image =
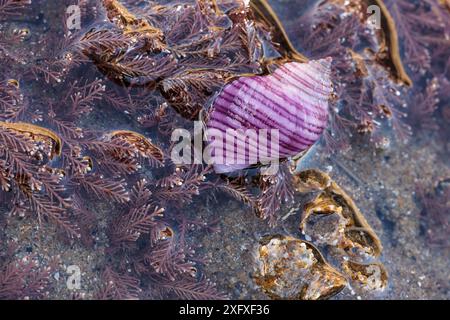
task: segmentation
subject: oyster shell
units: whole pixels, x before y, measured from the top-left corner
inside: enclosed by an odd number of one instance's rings
[[[299,172],[295,177],[295,183],[297,191],[306,192],[318,192],[317,196],[310,202],[305,205],[303,216],[300,225],[300,231],[323,243],[335,246],[345,251],[349,256],[358,257],[369,257],[376,258],[381,254],[382,246],[378,237],[351,198],[333,181],[329,175],[317,170],[312,169]],[[317,225],[317,221],[325,219],[330,221],[333,225],[328,227],[326,231],[309,227],[312,225]]]
[[[59,136],[55,133],[49,129],[32,124],[28,123],[20,122],[13,123],[0,121],[0,126],[9,130],[29,136],[35,143],[39,142],[43,144],[48,147],[48,156],[51,160],[56,156],[60,156],[62,148],[62,142]],[[36,154],[40,153],[37,146],[35,150],[29,150]]]
[[[347,280],[342,274],[327,263],[317,248],[312,244],[308,242],[288,236],[276,235],[264,237],[261,242],[257,252],[257,270],[255,276],[255,281],[263,290],[267,295],[273,299],[290,299],[311,300],[324,299],[332,296],[340,292],[347,284]]]
[[[353,282],[360,288],[364,290],[373,291],[383,291],[387,287],[388,281],[388,275],[386,270],[382,263],[372,263],[364,264],[352,261],[344,261],[342,264],[342,268],[343,272],[347,274]]]

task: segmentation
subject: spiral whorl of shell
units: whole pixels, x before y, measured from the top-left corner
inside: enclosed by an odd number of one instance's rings
[[[330,72],[331,58],[304,63],[294,62],[285,63],[269,75],[261,76],[240,77],[225,86],[214,102],[207,123],[207,127],[217,133],[222,133],[223,138],[232,130],[236,130],[236,140],[230,142],[229,140],[219,142],[215,139],[211,139],[210,144],[212,155],[217,155],[222,150],[220,154],[224,156],[232,149],[235,158],[222,163],[216,160],[215,167],[216,172],[224,173],[247,167],[255,163],[255,159],[249,156],[252,152],[257,154],[258,163],[264,157],[266,162],[274,158],[281,159],[296,155],[307,149],[319,139],[326,126],[328,118],[328,102],[332,89],[330,78]],[[266,142],[260,141],[264,129],[268,130]],[[276,152],[272,149],[273,143],[278,144]],[[244,133],[251,129],[257,134]],[[268,148],[269,152],[262,150]]]

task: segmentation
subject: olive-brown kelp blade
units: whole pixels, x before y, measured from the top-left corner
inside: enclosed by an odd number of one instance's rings
[[[250,0],[250,7],[252,10],[256,20],[262,22],[267,26],[273,28],[273,33],[272,37],[274,41],[280,44],[279,50],[281,50],[284,57],[291,61],[302,62],[308,62],[308,58],[307,58],[296,50],[293,45],[289,39],[287,34],[278,17],[269,4],[266,0]]]
[[[380,7],[381,11],[381,26],[383,34],[384,40],[382,44],[380,51],[388,50],[389,58],[385,58],[377,57],[380,63],[387,66],[393,74],[394,78],[396,82],[400,82],[408,86],[412,86],[412,81],[406,72],[403,65],[400,54],[399,43],[398,35],[396,27],[395,22],[382,0],[365,0],[368,5],[376,5]]]

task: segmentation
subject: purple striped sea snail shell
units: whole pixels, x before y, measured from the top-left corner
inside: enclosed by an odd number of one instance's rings
[[[277,154],[268,152],[265,161],[270,161],[276,159],[283,159],[294,156],[310,148],[320,137],[326,127],[328,119],[328,104],[332,89],[330,75],[331,57],[306,63],[294,62],[286,62],[269,75],[241,77],[227,84],[219,94],[214,101],[206,123],[207,130],[214,129],[225,137],[227,130],[232,129],[242,132],[248,129],[254,129],[257,133],[264,129],[270,130],[267,136],[268,143],[262,144],[256,136],[241,135],[236,137],[236,142],[231,141],[235,158],[220,162],[215,157],[214,166],[216,173],[227,173],[246,168],[259,162],[249,156],[249,150],[259,155],[264,154],[265,150],[260,150],[266,146],[270,148],[272,140],[276,138],[279,140]],[[219,143],[216,139],[209,139],[209,145],[212,151],[211,155],[224,158],[230,145],[229,141]],[[278,137],[271,136],[272,129],[278,132]],[[246,149],[238,148],[239,143],[243,143]],[[261,161],[261,156],[256,158]]]

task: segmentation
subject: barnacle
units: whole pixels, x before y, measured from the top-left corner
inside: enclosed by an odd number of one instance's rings
[[[353,282],[359,287],[364,290],[373,291],[383,291],[387,287],[388,283],[388,275],[386,270],[383,264],[379,263],[371,263],[365,264],[353,261],[344,261],[342,264],[342,269],[344,273],[348,275]]]
[[[0,122],[0,127],[1,127],[24,134],[29,135],[33,141],[38,142],[42,142],[47,144],[51,147],[50,149],[49,158],[53,159],[55,155],[60,156],[62,148],[62,142],[60,138],[57,134],[50,130],[33,124],[18,122],[19,123]]]
[[[166,227],[162,230],[160,230],[158,240],[165,240],[173,237],[174,236],[174,232],[172,228],[168,227]]]
[[[382,31],[380,35],[380,48],[376,55],[376,59],[381,65],[385,65],[392,74],[393,77],[396,82],[402,83],[408,86],[412,86],[412,81],[405,70],[401,59],[399,45],[399,40],[394,20],[382,0],[366,0],[368,5],[377,5],[381,10],[381,25]]]
[[[298,190],[318,193],[313,200],[305,205],[304,212],[300,225],[300,229],[305,233],[312,232],[311,236],[319,237],[323,241],[329,244],[334,245],[343,250],[348,254],[353,256],[366,255],[373,257],[378,257],[382,250],[382,245],[378,237],[353,201],[331,178],[328,174],[314,169],[310,169],[301,172],[295,175],[295,184]],[[325,219],[334,224],[334,228],[328,227],[332,230],[328,230],[324,235],[320,228],[314,232],[315,228],[307,226],[317,224],[318,219]]]
[[[340,292],[347,284],[347,280],[342,274],[327,263],[322,255],[314,245],[308,242],[288,236],[276,235],[264,237],[260,242],[256,255],[256,271],[254,276],[256,282],[263,290],[267,295],[273,299],[292,299],[309,300],[326,299]]]
[[[82,173],[86,174],[87,173],[92,171],[94,166],[92,158],[88,156],[83,156],[81,159],[80,163],[83,164],[82,169]]]

